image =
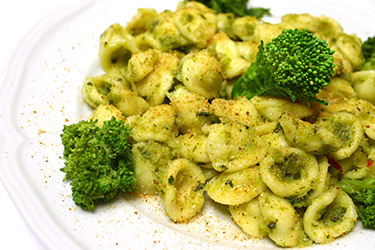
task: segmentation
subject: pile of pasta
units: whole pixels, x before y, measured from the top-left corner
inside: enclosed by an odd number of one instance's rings
[[[279,246],[285,247],[306,246],[316,243],[328,243],[352,230],[357,219],[357,213],[351,198],[334,184],[342,178],[357,179],[374,177],[375,121],[375,91],[367,91],[374,86],[375,71],[360,71],[364,60],[361,50],[361,40],[355,35],[346,34],[338,22],[326,16],[314,17],[308,14],[287,14],[276,24],[267,23],[250,16],[237,18],[232,14],[217,14],[198,2],[180,2],[175,11],[166,10],[160,13],[153,9],[143,8],[124,26],[116,23],[107,28],[100,37],[99,57],[101,66],[105,73],[87,78],[82,87],[83,97],[94,109],[89,119],[98,119],[98,125],[113,116],[129,125],[132,135],[132,148],[135,160],[139,194],[160,195],[165,212],[174,222],[186,222],[200,212],[207,199],[227,206],[233,219],[248,236],[259,238],[269,238]],[[270,96],[258,96],[249,100],[244,97],[231,99],[231,91],[234,83],[254,60],[261,40],[266,43],[279,34],[283,28],[305,28],[327,42],[335,52],[335,69],[331,84],[320,92],[317,97],[328,102],[326,106],[315,103],[307,104]]]

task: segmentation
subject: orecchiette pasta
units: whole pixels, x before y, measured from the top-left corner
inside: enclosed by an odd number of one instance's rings
[[[226,79],[231,79],[238,76],[242,75],[246,71],[250,64],[249,62],[244,59],[240,56],[239,50],[235,42],[229,38],[229,36],[225,33],[221,32],[216,34],[212,39],[209,48],[217,54],[220,61],[223,72],[223,77]]]
[[[345,77],[351,74],[353,71],[352,65],[350,63],[343,54],[339,51],[335,51],[334,55],[333,53],[335,67],[334,68],[334,76]]]
[[[187,46],[191,44],[188,39],[183,36],[182,35],[179,30],[175,23],[175,16],[173,12],[166,10],[168,11],[161,12],[156,19],[152,21],[150,29],[145,33],[140,36],[143,40],[143,36],[148,37],[153,40],[153,47],[164,52],[166,51],[175,49],[181,46]]]
[[[309,195],[309,198],[312,199],[325,191],[329,188],[330,181],[329,170],[330,165],[326,156],[318,156],[317,159],[319,166],[319,172],[317,178],[314,182],[313,184],[312,191]]]
[[[234,206],[229,206],[229,210],[233,219],[242,229],[245,233],[252,237],[259,238],[263,238],[268,236],[268,233],[264,229],[261,212],[260,211],[259,202],[258,197],[240,205]]]
[[[368,155],[362,147],[359,147],[349,158],[345,158],[344,160],[339,161],[339,163],[342,168],[342,177],[346,179],[360,179],[365,178],[368,174],[369,170],[370,170],[368,166],[368,159],[369,161]]]
[[[290,148],[283,148],[272,150],[260,163],[260,171],[262,179],[269,188],[277,195],[281,197],[288,197],[306,195],[312,188],[313,183],[316,181],[319,173],[319,165],[314,155],[307,153],[301,149],[289,147]]]
[[[368,137],[374,140],[375,140],[375,106],[373,105],[369,102],[365,100],[359,100],[356,103],[357,108],[355,109],[355,113],[361,120],[361,122],[363,126],[364,131]]]
[[[108,94],[108,97],[113,105],[114,105],[126,116],[138,115],[142,114],[150,108],[150,106],[148,102],[144,99],[137,95],[132,91],[128,88],[126,88],[119,86],[113,86]]]
[[[116,120],[125,120],[125,116],[123,115],[121,111],[114,106],[110,104],[102,104],[104,105],[100,105],[96,108],[94,110],[91,114],[88,120],[97,120],[96,126],[102,127],[104,121],[110,120],[113,116],[114,118],[115,116]]]
[[[136,165],[135,171],[137,182],[137,192],[144,194],[158,194],[159,189],[159,185],[160,180],[158,174],[171,157],[171,153],[169,147],[154,141],[146,141],[144,142],[139,142],[134,144],[132,150],[134,157]]]
[[[260,212],[262,220],[265,230],[267,230],[269,237],[278,245],[284,247],[294,247],[298,245],[302,239],[303,235],[303,230],[302,223],[297,213],[292,205],[285,199],[277,196],[273,194],[263,193],[259,196],[259,204]]]
[[[375,105],[375,70],[368,70],[366,71],[359,71],[352,74],[353,87],[359,98],[370,102]]]
[[[175,114],[174,109],[169,105],[165,104],[154,107],[152,107],[139,117],[135,117],[135,120],[131,126],[131,130],[133,139],[138,142],[152,140],[161,142],[165,142],[173,138],[176,133],[175,126]]]
[[[178,77],[182,82],[187,89],[192,92],[203,96],[208,99],[219,97],[220,91],[225,83],[224,77],[222,75],[222,68],[220,63],[214,55],[208,52],[204,51],[202,52],[190,53],[181,59],[180,64],[180,72]]]
[[[250,127],[254,127],[260,124],[261,118],[257,111],[252,104],[246,97],[242,97],[234,100],[227,100],[219,98],[212,101],[211,106],[212,111],[216,116],[226,118],[240,123],[246,126]]]
[[[260,125],[255,127],[254,128],[254,132],[260,136],[274,133],[278,133],[279,132],[281,128],[280,123],[276,122],[265,122]]]
[[[206,181],[205,175],[203,174],[202,169],[192,162],[185,159],[177,159],[168,163],[164,168],[159,175],[161,180],[161,185],[158,186],[161,190],[161,196],[166,212],[171,219],[179,222],[188,220],[198,213],[201,209],[205,201],[203,189],[202,185],[204,185]]]
[[[338,139],[341,140],[343,146],[336,151],[329,154],[337,160],[344,159],[351,156],[352,153],[357,150],[363,138],[364,134],[363,128],[360,120],[357,116],[352,113],[345,111],[341,111],[331,115],[330,117],[320,119],[319,123],[335,134],[336,134]]]
[[[361,42],[360,38],[355,35],[350,35],[343,33],[339,33],[335,38],[335,44],[331,46],[333,50],[338,51],[340,51],[350,63],[353,71],[357,71],[357,70],[361,69],[364,59],[362,54],[361,47],[362,42]]]
[[[256,96],[251,99],[251,102],[257,111],[265,118],[270,121],[278,121],[283,114],[287,114],[293,117],[298,118],[305,118],[313,114],[312,109],[306,106],[307,105],[297,104],[287,100],[268,96]]]
[[[180,1],[175,11],[166,10],[161,12],[148,8],[139,9],[135,16],[124,26],[116,23],[107,28],[100,37],[99,58],[104,74],[87,77],[81,89],[82,97],[94,109],[89,119],[96,120],[98,126],[113,116],[122,121],[130,128],[132,137],[130,141],[136,166],[137,192],[143,195],[159,195],[166,213],[174,222],[184,222],[194,217],[203,208],[206,193],[212,201],[227,207],[235,223],[249,236],[260,238],[267,237],[281,247],[302,247],[317,243],[327,243],[353,229],[357,214],[353,203],[349,196],[335,186],[341,178],[360,179],[375,177],[375,112],[375,72],[361,68],[364,60],[361,50],[361,41],[357,36],[345,34],[337,21],[325,16],[313,16],[309,14],[286,14],[277,24],[268,23],[252,17],[237,17],[231,13],[217,13],[199,2],[191,1]],[[231,98],[232,88],[237,80],[255,59],[262,40],[265,44],[281,33],[283,28],[296,29],[305,29],[322,39],[334,50],[334,73],[330,85],[321,90],[315,97],[329,104],[294,102],[289,99],[270,96],[255,96],[250,100],[245,97]]]
[[[201,95],[188,91],[185,86],[179,85],[175,89],[172,93],[167,94],[167,95],[171,102],[171,104],[176,111],[176,123],[177,127],[181,133],[185,134],[191,132],[201,131],[201,127],[206,124],[210,124],[213,122],[212,111],[211,105],[209,103],[206,98]]]
[[[258,51],[258,47],[259,45],[256,39],[255,39],[251,41],[246,41],[236,42],[237,47],[241,57],[248,61],[250,63],[255,61],[256,59],[256,55]]]
[[[252,16],[246,16],[244,17],[236,18],[233,23],[232,25],[233,29],[232,31],[234,35],[243,41],[250,41],[254,39],[255,32],[255,28],[260,24],[260,22],[256,17]]]
[[[104,74],[93,77],[87,77],[84,83],[81,88],[81,92],[83,97],[88,104],[94,108],[102,104],[108,104],[110,101],[108,95],[113,85],[114,86],[118,86],[129,87],[128,83],[122,78],[117,76],[113,76]]]
[[[226,33],[230,38],[234,39],[238,38],[233,34],[233,23],[236,19],[235,15],[232,13],[218,13],[216,17],[217,25],[217,33]]]
[[[210,180],[210,181],[205,188],[209,197],[215,201],[222,204],[231,205],[239,205],[249,201],[253,199],[258,196],[261,192],[265,191],[266,187],[262,181],[259,175],[259,167],[255,166],[256,167],[247,168],[237,172],[231,173],[222,173]]]
[[[341,25],[335,20],[332,18],[325,16],[318,16],[317,15],[316,20],[318,24],[318,29],[315,33],[318,37],[322,39],[327,41],[329,45],[333,43],[334,43],[334,39],[340,34],[343,33],[343,29]]]
[[[217,26],[216,25],[216,16],[212,13],[203,13],[201,10],[189,7],[178,9],[175,13],[175,23],[182,35],[186,38],[193,44],[199,48],[203,48],[207,46],[211,37],[216,33]]]
[[[332,78],[330,85],[325,88],[318,93],[317,96],[319,98],[326,101],[329,104],[320,108],[325,112],[334,113],[343,110],[349,111],[350,112],[354,112],[355,105],[357,94],[351,85],[347,80],[340,78]]]
[[[126,32],[133,36],[137,36],[143,34],[147,30],[149,23],[153,22],[155,18],[157,18],[159,14],[158,13],[155,9],[149,8],[140,8],[127,24],[125,28]]]
[[[303,218],[303,225],[306,233],[315,243],[327,243],[333,241],[334,239],[343,235],[352,229],[357,219],[357,213],[354,204],[349,196],[341,190],[336,188],[331,188],[312,200],[311,204],[306,211]]]
[[[139,96],[143,97],[151,106],[155,106],[164,103],[165,98],[167,93],[173,85],[174,81],[174,75],[173,73],[176,69],[179,59],[178,55],[166,53],[160,53],[158,56],[152,71],[140,81],[136,83],[136,90]]]
[[[267,43],[269,42],[274,38],[278,36],[282,31],[282,27],[278,25],[275,25],[268,23],[263,22],[256,26],[255,31],[255,37],[257,41],[264,41],[262,42]]]
[[[133,91],[136,91],[135,84],[145,78],[154,68],[158,58],[159,53],[156,50],[152,49],[148,49],[146,50],[133,53],[128,63],[127,68],[126,78],[129,82],[133,83]]]
[[[299,29],[306,29],[309,31],[314,33],[320,31],[319,26],[319,22],[317,22],[317,18],[307,13],[299,14],[290,13],[283,16],[282,15],[281,21],[282,25],[288,27],[293,27]]]
[[[134,43],[130,40],[128,35],[125,30],[120,24],[114,24],[106,30],[101,36],[100,41],[99,56],[100,64],[104,71],[108,74],[112,75],[125,76],[128,62],[131,57],[132,53],[138,52],[139,50]]]
[[[263,140],[243,125],[235,122],[227,121],[229,122],[225,122],[209,125],[202,126],[202,130],[207,136],[207,143],[206,150],[209,158],[212,163],[214,169],[220,172],[234,172],[249,167],[253,166],[263,159],[266,153]]]
[[[289,115],[283,115],[280,119],[280,125],[282,128],[287,139],[292,146],[300,148],[308,152],[318,155],[324,155],[330,152],[335,151],[339,149],[343,146],[343,142],[337,136],[334,132],[330,130],[323,126],[318,126],[318,124],[312,124],[308,122],[302,120]]]
[[[194,133],[189,133],[176,137],[168,142],[169,147],[171,148],[174,155],[188,159],[194,162],[203,163],[210,163],[210,161],[206,149],[207,140],[207,136],[200,132]]]
[[[262,140],[266,142],[268,142],[267,145],[267,153],[272,152],[273,149],[280,149],[288,147],[290,147],[290,145],[284,134],[283,134],[279,132],[271,132],[273,133],[268,133],[261,136]],[[277,130],[277,126],[274,126],[275,130]]]

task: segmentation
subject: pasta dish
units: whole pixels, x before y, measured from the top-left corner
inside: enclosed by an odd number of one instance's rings
[[[113,117],[129,126],[131,136],[130,141],[135,162],[135,175],[137,182],[137,195],[159,195],[166,214],[175,223],[185,222],[199,214],[207,199],[227,206],[234,221],[247,235],[257,238],[269,238],[277,245],[283,247],[300,247],[328,243],[350,232],[359,218],[356,207],[350,196],[336,184],[343,179],[361,180],[375,178],[375,113],[374,70],[361,70],[365,60],[361,50],[362,42],[356,35],[346,34],[338,22],[330,17],[305,14],[285,14],[279,23],[271,24],[251,16],[237,17],[229,13],[218,13],[198,2],[179,2],[175,11],[158,12],[150,8],[139,9],[136,15],[124,27],[115,22],[101,34],[98,54],[104,74],[87,77],[81,88],[84,99],[94,109],[88,120],[97,120],[98,127]],[[333,74],[330,84],[319,91],[316,97],[326,103],[295,101],[290,98],[268,95],[232,97],[232,91],[236,82],[256,59],[260,43],[268,44],[285,29],[304,29],[325,42],[333,51]]]

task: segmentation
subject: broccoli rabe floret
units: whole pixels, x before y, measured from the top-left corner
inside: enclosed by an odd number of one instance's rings
[[[248,8],[247,4],[248,4],[249,0],[194,0],[203,4],[212,9],[218,13],[232,13],[236,16],[238,17],[251,16],[255,16],[256,18],[260,18],[271,13],[269,9],[257,7],[258,8]],[[188,0],[188,1],[192,1],[193,0]]]
[[[245,73],[238,79],[233,88],[232,93],[232,97],[245,96],[250,99],[255,96],[266,94],[281,97],[290,97],[292,101],[299,100],[303,100],[308,103],[315,101],[321,104],[327,104],[322,100],[318,100],[315,96],[319,91],[330,84],[334,66],[333,61],[333,56],[334,51],[329,48],[326,41],[322,40],[305,30],[291,29],[283,29],[282,33],[264,46],[262,40],[254,63],[253,62]]]
[[[358,214],[358,216],[364,226],[370,228],[375,228],[375,179],[354,180],[346,179],[342,179],[337,183],[342,189],[344,191],[351,197],[356,207]]]
[[[365,61],[362,67],[362,70],[374,70],[375,68],[375,35],[374,37],[370,37],[364,42],[363,42],[361,47],[362,51]]]
[[[73,202],[85,210],[93,210],[95,202],[102,201],[112,201],[117,194],[131,191],[135,191],[136,183],[134,167],[134,163],[131,151],[131,147],[128,141],[130,130],[124,122],[113,118],[104,122],[102,127],[96,126],[97,120],[81,121],[71,125],[65,125],[61,135],[62,143],[64,147],[63,156],[65,160],[65,167],[61,168],[62,172],[66,173],[64,180],[71,180]]]

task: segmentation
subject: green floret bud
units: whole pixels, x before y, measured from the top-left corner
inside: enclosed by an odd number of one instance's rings
[[[356,208],[358,215],[358,216],[362,222],[363,226],[369,228],[375,228],[375,205],[370,206],[362,205],[357,205]]]
[[[129,127],[124,125],[123,121],[117,121],[114,117],[110,120],[104,122],[101,128],[95,125],[97,120],[83,121],[70,125],[65,125],[62,132],[61,137],[64,148],[63,156],[65,160],[65,167],[61,168],[62,172],[66,173],[64,180],[71,180],[72,192],[73,201],[84,210],[93,210],[95,202],[104,201],[112,201],[117,194],[135,191],[136,183],[133,157],[131,152],[131,148],[128,140],[130,133]]]
[[[303,100],[309,103],[313,101],[326,105],[327,103],[315,97],[319,90],[329,85],[334,71],[333,57],[334,51],[329,48],[327,42],[322,40],[305,30],[291,29],[284,29],[280,35],[267,44],[264,49],[263,40],[259,46],[259,50],[256,56],[256,61],[252,63],[246,73],[242,75],[236,83],[232,91],[232,97],[246,96],[250,99],[257,95],[267,94],[282,97],[290,97],[292,101]]]
[[[362,43],[361,47],[362,53],[364,57],[365,60],[362,66],[362,69],[360,70],[374,70],[375,68],[375,35],[374,37],[370,37],[365,41]]]
[[[362,43],[361,48],[363,55],[365,60],[367,60],[371,58],[375,57],[375,35],[374,37],[370,37],[365,41]]]

